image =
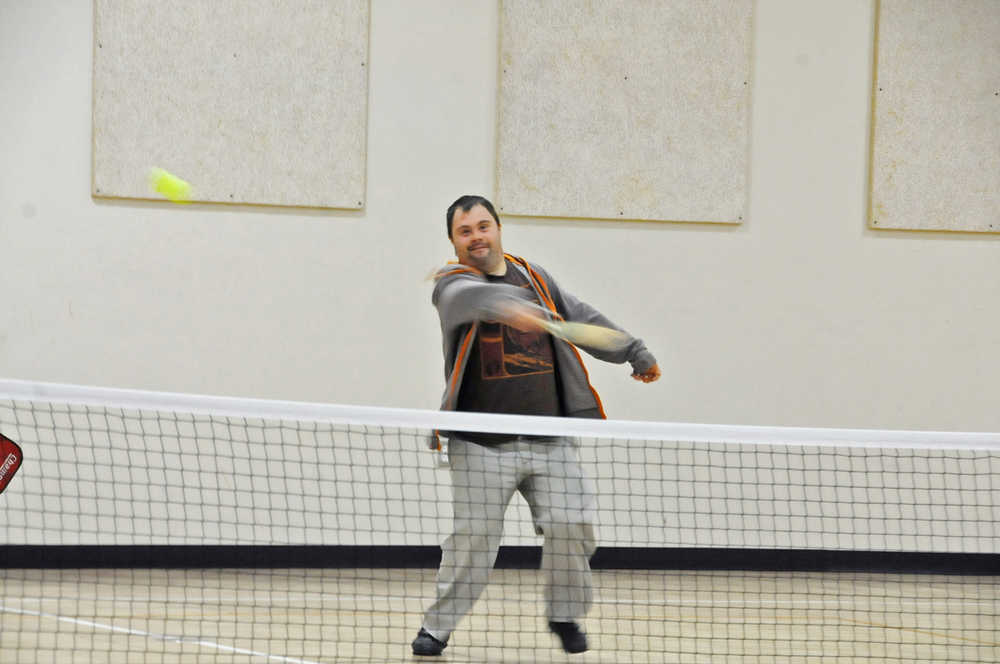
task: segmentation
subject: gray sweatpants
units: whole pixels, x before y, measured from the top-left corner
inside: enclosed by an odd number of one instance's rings
[[[570,438],[547,441],[525,438],[488,447],[451,437],[448,450],[453,493],[454,531],[442,544],[442,558],[437,580],[437,598],[425,615],[423,627],[436,638],[445,641],[483,592],[496,559],[503,531],[505,511],[515,491],[520,491],[530,507],[536,532],[545,536],[541,567],[545,580],[546,614],[551,621],[574,621],[586,614],[592,604],[592,584],[589,560],[595,551],[594,520],[594,494],[583,474],[576,446]]]

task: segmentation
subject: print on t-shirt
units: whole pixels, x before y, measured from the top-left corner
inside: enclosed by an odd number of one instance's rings
[[[481,321],[477,326],[477,332],[471,346],[457,401],[457,410],[463,411],[548,416],[562,416],[555,354],[552,337],[542,332],[524,332],[497,321]],[[492,283],[502,283],[527,289],[527,301],[539,303],[527,276],[509,261],[505,275],[487,275],[486,280]],[[475,434],[468,432],[469,441],[490,444],[512,440],[515,436],[508,434]]]
[[[479,340],[481,375],[482,380],[489,380],[536,374],[553,373],[552,347],[542,332],[527,332],[496,322],[484,322],[480,325]]]

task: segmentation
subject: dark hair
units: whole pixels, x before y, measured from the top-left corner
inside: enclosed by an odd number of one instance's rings
[[[446,215],[447,235],[449,239],[452,237],[452,226],[453,220],[456,210],[460,208],[463,212],[467,212],[477,205],[482,205],[488,211],[500,227],[500,221],[498,215],[492,203],[487,199],[481,196],[475,195],[463,195],[449,206]]]

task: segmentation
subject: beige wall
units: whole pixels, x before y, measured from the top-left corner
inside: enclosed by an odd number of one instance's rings
[[[92,3],[47,0],[29,3],[0,2],[0,303],[0,377],[225,395],[410,407],[435,407],[443,384],[437,323],[423,275],[451,255],[443,227],[443,210],[461,192],[494,193],[497,9],[492,0],[440,2],[372,0],[371,17],[367,208],[360,213],[95,202],[90,194]],[[1000,431],[1000,236],[871,231],[866,223],[874,2],[760,0],[756,11],[749,219],[737,228],[678,224],[505,220],[505,247],[543,263],[569,288],[648,341],[666,374],[657,385],[634,384],[624,368],[590,361],[591,375],[614,418],[753,424]]]

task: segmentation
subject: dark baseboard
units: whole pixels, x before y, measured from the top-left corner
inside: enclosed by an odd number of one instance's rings
[[[129,546],[0,545],[0,568],[52,568],[436,568],[440,561],[440,548],[436,546],[293,546],[183,545]],[[758,549],[600,547],[591,559],[591,567],[596,570],[706,570],[928,573],[968,575],[1000,575],[1000,554]],[[541,547],[501,547],[496,566],[500,568],[525,569],[538,568],[541,558]]]

